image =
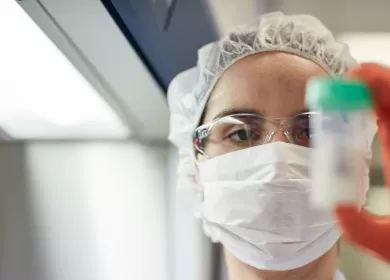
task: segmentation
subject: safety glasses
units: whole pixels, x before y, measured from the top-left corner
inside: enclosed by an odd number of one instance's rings
[[[312,118],[319,114],[314,112],[306,112],[287,118],[268,118],[255,114],[249,114],[245,113],[239,114],[233,114],[216,119],[209,123],[199,126],[195,131],[193,137],[193,143],[196,152],[210,158],[232,152],[238,150],[265,144],[271,142],[278,132],[290,143],[306,147],[311,147],[312,130],[310,124]]]

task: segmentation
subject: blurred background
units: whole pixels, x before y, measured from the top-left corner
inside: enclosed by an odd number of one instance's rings
[[[177,152],[167,141],[169,118],[165,91],[173,77],[195,65],[198,48],[224,35],[235,25],[247,22],[261,13],[280,10],[286,13],[308,13],[317,16],[342,40],[350,44],[352,53],[361,61],[374,61],[390,65],[390,23],[388,15],[390,2],[386,0],[287,0],[100,0],[0,0],[0,7],[0,237],[0,280],[122,280],[127,279],[158,280],[205,280],[226,279],[220,246],[212,244],[203,236],[200,223],[192,217],[192,197],[177,190],[175,185]],[[339,264],[348,279],[390,279],[390,267],[342,243]],[[384,186],[377,143],[374,143],[371,188],[367,208],[376,213],[389,213],[388,195]]]

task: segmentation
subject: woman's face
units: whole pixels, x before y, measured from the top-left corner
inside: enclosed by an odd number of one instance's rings
[[[232,66],[221,76],[214,89],[209,100],[204,116],[203,123],[208,123],[215,119],[227,114],[236,113],[254,113],[264,117],[273,118],[287,118],[306,111],[304,100],[306,81],[313,76],[320,76],[327,75],[325,70],[313,62],[295,55],[281,52],[268,52],[247,57],[237,62]],[[225,151],[215,151],[222,148],[216,145],[207,145],[204,150],[208,154],[221,154]],[[271,141],[288,141],[282,131],[276,131]]]

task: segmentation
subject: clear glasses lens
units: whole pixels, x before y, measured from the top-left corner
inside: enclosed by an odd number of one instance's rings
[[[198,128],[196,135],[202,135],[197,141],[195,138],[195,148],[199,151],[212,157],[251,147],[261,145],[270,142],[275,131],[279,130],[285,135],[288,140],[294,144],[307,147],[311,145],[310,141],[312,136],[310,126],[310,119],[313,113],[303,113],[287,119],[268,119],[255,115],[241,114],[223,117],[209,124],[204,125]]]
[[[287,120],[285,124],[288,133],[290,134],[294,144],[306,147],[311,147],[311,140],[313,136],[313,132],[311,124],[313,124],[315,113],[305,113],[293,117]]]

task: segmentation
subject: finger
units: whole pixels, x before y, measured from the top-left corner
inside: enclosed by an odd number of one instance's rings
[[[363,230],[363,231],[358,230],[361,228],[371,228],[372,224],[371,219],[369,218],[359,210],[357,208],[355,205],[340,205],[335,208],[334,213],[336,217],[339,221],[339,225],[343,232],[345,237],[349,240],[354,243],[362,244],[366,244],[372,237],[372,232]]]
[[[371,63],[367,63],[360,65],[362,66],[353,69],[347,73],[347,78],[352,79],[357,79],[363,81],[370,89],[373,95],[374,101],[375,111],[380,119],[386,118],[389,114],[390,106],[390,69],[380,65]]]
[[[382,160],[385,172],[385,180],[389,188],[390,186],[390,69],[380,65],[371,63],[366,63],[357,68],[351,70],[347,75],[348,78],[353,79],[358,79],[367,84],[373,94],[374,102],[374,107],[377,118],[379,138],[380,139],[381,153]]]
[[[339,221],[339,225],[343,233],[345,239],[349,242],[359,247],[373,255],[386,261],[390,262],[390,221],[388,217],[377,216],[366,211],[357,209],[356,206],[340,205],[335,208],[334,213],[336,217]]]

